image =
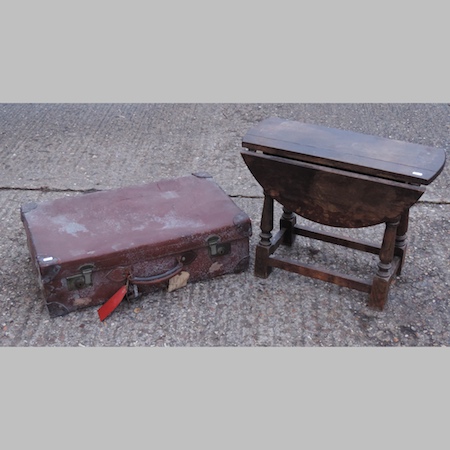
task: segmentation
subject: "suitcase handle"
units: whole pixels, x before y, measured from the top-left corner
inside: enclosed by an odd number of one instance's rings
[[[176,266],[161,274],[155,275],[148,277],[135,277],[130,274],[128,277],[129,282],[133,284],[140,285],[151,285],[166,281],[181,272],[183,268],[183,263],[181,260],[177,260],[177,264]]]

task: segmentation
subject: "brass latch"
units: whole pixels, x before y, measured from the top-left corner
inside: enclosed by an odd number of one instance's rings
[[[220,237],[215,235],[211,236],[207,239],[207,243],[209,247],[209,250],[210,256],[222,256],[227,254],[230,253],[231,249],[231,244],[229,243],[221,243],[220,241]]]
[[[93,264],[86,264],[79,268],[80,273],[66,278],[68,290],[76,290],[84,288],[92,285],[92,274],[94,266]]]

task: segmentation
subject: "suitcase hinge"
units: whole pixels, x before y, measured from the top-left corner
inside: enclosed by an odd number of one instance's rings
[[[79,268],[80,273],[66,278],[68,290],[75,290],[84,288],[92,285],[92,274],[94,266],[93,264],[86,264]]]
[[[230,253],[231,249],[231,244],[229,243],[221,243],[220,241],[220,237],[215,235],[214,236],[210,236],[207,240],[207,242],[209,249],[210,256],[222,256],[227,254]]]

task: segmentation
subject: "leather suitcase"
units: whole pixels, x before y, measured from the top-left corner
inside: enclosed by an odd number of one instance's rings
[[[201,173],[151,183],[78,195],[45,202],[24,204],[21,208],[21,217],[27,236],[28,247],[50,316],[54,318],[85,307],[103,304],[114,297],[135,297],[165,286],[171,291],[188,283],[228,274],[245,271],[249,265],[249,238],[252,232],[251,220],[214,181],[208,173]]]

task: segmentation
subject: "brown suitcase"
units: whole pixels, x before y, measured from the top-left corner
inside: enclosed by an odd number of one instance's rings
[[[132,298],[167,285],[170,291],[189,283],[226,274],[244,272],[249,266],[249,238],[252,232],[251,220],[213,180],[209,174],[201,173],[179,178],[62,198],[46,202],[24,204],[21,209],[21,218],[26,231],[29,251],[38,273],[38,279],[51,317],[61,316],[75,310],[107,302],[118,290]]]

